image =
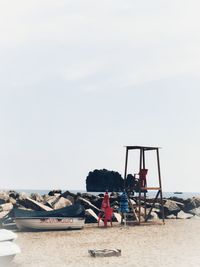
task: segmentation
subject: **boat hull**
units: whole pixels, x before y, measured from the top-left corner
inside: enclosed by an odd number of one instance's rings
[[[84,226],[85,219],[84,218],[66,217],[51,217],[41,218],[37,218],[33,217],[35,218],[15,218],[16,224],[19,230],[32,230],[36,231],[47,230],[65,230],[82,229]]]

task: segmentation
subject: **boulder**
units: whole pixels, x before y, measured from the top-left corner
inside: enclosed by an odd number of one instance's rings
[[[9,203],[13,204],[11,205],[16,205],[17,204],[17,200],[12,197],[9,197]]]
[[[173,214],[166,216],[166,219],[176,219],[177,217]]]
[[[164,211],[166,216],[167,216],[172,214],[177,215],[177,213],[181,210],[180,208],[175,201],[170,200],[166,200],[166,201],[164,205]]]
[[[182,211],[178,212],[177,217],[177,219],[191,219],[189,218],[193,217],[193,215],[189,213],[185,213],[185,212],[181,210]]]
[[[66,191],[60,195],[65,198],[70,200],[72,204],[73,203],[76,201],[76,200],[78,196],[77,195],[72,193],[68,191]]]
[[[44,198],[38,193],[32,193],[30,197],[32,199],[38,202],[44,203],[42,202],[44,202]]]
[[[37,211],[43,211],[41,210],[49,211],[53,209],[47,206],[42,203],[36,201],[32,199],[25,195],[24,195],[19,198],[18,203],[28,209],[36,210]]]
[[[149,219],[152,221],[158,220],[159,218],[157,213],[152,211]]]
[[[200,216],[200,207],[196,208],[193,209],[188,211],[188,213],[192,214],[193,215]]]
[[[184,211],[187,212],[196,208],[200,207],[200,197],[191,197],[193,198],[189,198],[184,201],[184,206],[185,204]]]
[[[72,205],[71,201],[63,197],[60,197],[58,200],[53,206],[54,209],[59,209]]]
[[[5,216],[9,214],[10,211],[0,211],[0,219],[4,218]]]
[[[9,197],[15,199],[19,198],[19,193],[13,190],[11,190],[7,193],[9,193]]]
[[[54,204],[59,200],[60,196],[61,195],[48,196],[48,195],[44,197],[45,204],[52,208],[53,208]]]
[[[12,203],[6,203],[1,205],[0,204],[1,211],[9,211],[13,209],[13,207]]]
[[[200,220],[200,216],[195,215],[191,217],[191,219]]]
[[[56,194],[61,194],[63,192],[59,189],[55,189],[57,190],[53,190],[48,193],[49,196],[54,196]]]
[[[2,203],[3,205],[3,201],[5,203],[9,201],[9,193],[5,191],[0,191],[0,200]]]

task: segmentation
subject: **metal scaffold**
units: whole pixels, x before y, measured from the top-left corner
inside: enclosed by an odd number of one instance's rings
[[[155,203],[159,201],[161,209],[163,224],[164,222],[164,216],[163,197],[162,190],[161,173],[160,166],[159,151],[159,147],[134,146],[126,146],[125,168],[124,175],[124,189],[127,190],[127,172],[129,156],[129,152],[132,150],[136,150],[139,151],[139,168],[138,177],[137,190],[138,194],[137,203],[137,207],[136,207],[138,215],[138,221],[139,225],[142,222],[141,217],[141,209],[143,205],[144,211],[144,222],[147,222],[149,219],[152,211],[155,207]],[[154,186],[148,187],[147,182],[147,176],[148,170],[146,167],[146,153],[150,151],[152,151],[156,152],[157,170],[158,181],[158,185]],[[147,192],[149,191],[154,191],[156,192],[155,196],[152,201],[152,204],[147,214]],[[149,176],[148,178],[148,182],[150,180]],[[135,180],[135,176],[134,174],[134,178]]]

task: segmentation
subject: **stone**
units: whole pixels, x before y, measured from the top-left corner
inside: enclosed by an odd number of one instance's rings
[[[38,193],[32,193],[30,197],[32,199],[38,202],[42,202],[40,203],[44,202],[44,198]]]
[[[49,196],[54,196],[56,194],[62,194],[62,191],[59,189],[55,189],[57,190],[53,190],[48,193]]]
[[[152,221],[155,221],[159,219],[158,214],[157,213],[152,211],[149,219]]]
[[[11,190],[7,193],[9,193],[9,197],[13,198],[14,199],[20,198],[19,197],[19,193],[13,190]]]
[[[182,211],[178,212],[177,217],[177,219],[191,219],[189,218],[193,217],[193,215],[189,213],[185,213],[185,212],[181,210]]]
[[[186,212],[190,210],[192,210],[196,208],[200,207],[200,197],[191,197],[193,198],[189,198],[184,201],[184,206],[185,204],[184,211]]]
[[[5,203],[9,201],[9,196],[8,192],[4,191],[0,191],[0,198],[1,202],[4,202]]]
[[[60,197],[58,200],[53,206],[54,209],[59,209],[72,205],[71,201],[63,197]]]
[[[50,211],[53,209],[47,206],[42,203],[36,201],[32,199],[25,195],[21,195],[18,201],[18,205],[19,204],[25,207],[25,208],[34,210],[39,211],[45,210],[46,211]]]
[[[166,219],[176,219],[177,217],[173,214],[166,216]]]
[[[200,207],[196,208],[193,209],[188,211],[188,213],[192,214],[193,215],[200,216]]]
[[[45,200],[46,203],[44,204],[46,204],[50,207],[53,208],[54,204],[59,200],[60,196],[61,195],[55,195],[53,196],[45,196],[44,200]]]
[[[170,215],[171,214],[177,215],[177,213],[181,210],[180,208],[175,201],[169,200],[167,200],[164,205],[164,211],[166,216]]]
[[[12,203],[7,203],[0,205],[0,206],[2,209],[2,211],[9,211],[13,209],[13,207]]]
[[[191,217],[191,219],[200,220],[200,216],[195,215]]]
[[[0,219],[4,218],[5,216],[9,214],[10,211],[1,211],[0,214]]]

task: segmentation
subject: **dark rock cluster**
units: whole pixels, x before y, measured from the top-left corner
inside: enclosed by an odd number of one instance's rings
[[[101,206],[104,194],[79,193],[75,194],[69,191],[62,192],[61,190],[51,190],[48,194],[44,195],[40,195],[39,193],[33,193],[29,195],[25,193],[12,191],[0,191],[0,223],[7,217],[12,215],[13,208],[18,207],[25,209],[38,210],[36,211],[44,210],[49,211],[47,210],[58,209],[74,204],[78,201],[83,205],[86,210],[90,209],[98,216]],[[167,219],[179,219],[200,218],[200,197],[194,197],[186,199],[179,198],[173,197],[163,200],[165,217]],[[114,212],[118,213],[120,204],[120,193],[113,192],[109,194],[110,196],[110,204],[114,211]],[[155,205],[152,211],[151,215],[151,219],[158,219],[162,217],[161,206],[159,200]],[[134,196],[128,196],[137,213],[138,198]],[[91,223],[96,222],[96,219],[86,212],[86,223]],[[153,199],[148,199],[146,205],[148,211],[152,207]],[[143,208],[140,210],[143,212]],[[130,212],[131,214],[131,207]]]

